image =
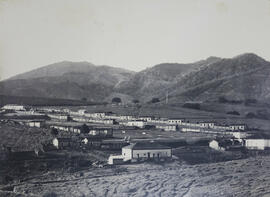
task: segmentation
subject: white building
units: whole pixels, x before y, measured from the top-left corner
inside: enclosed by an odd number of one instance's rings
[[[1,108],[7,110],[24,111],[25,109],[25,107],[23,105],[9,104],[4,106]]]
[[[173,125],[163,124],[159,124],[155,126],[157,127],[155,128],[160,129],[166,131],[177,131],[177,125]]]
[[[215,124],[212,122],[202,122],[198,124],[201,126],[199,127],[206,128],[214,128]]]
[[[184,120],[182,119],[169,119],[168,122],[168,124],[181,125],[183,121],[184,123]]]
[[[88,112],[84,109],[80,109],[79,111],[78,109],[78,114],[80,115],[84,115]]]
[[[120,155],[110,155],[109,160],[108,158],[108,163],[109,165],[122,164],[124,161],[124,156]]]
[[[231,125],[230,124],[229,129],[233,131],[238,130],[246,130],[246,125],[242,124],[238,125]]]
[[[251,135],[245,132],[237,131],[235,131],[230,133],[236,138],[239,139],[243,139],[248,137],[249,136]]]
[[[68,115],[58,114],[47,114],[48,116],[49,117],[53,119],[55,119],[67,121],[69,116]]]
[[[43,127],[44,121],[29,121],[31,122],[27,122],[26,125],[30,127],[36,127],[40,128],[42,125]]]
[[[248,149],[265,150],[266,148],[270,148],[270,139],[246,139],[245,142],[245,147]]]
[[[122,122],[118,123],[121,124],[125,126],[135,127],[144,128],[145,126],[145,122],[143,121],[129,121],[125,122]]]
[[[149,143],[141,142],[137,142],[137,143],[126,146],[122,148],[122,156],[124,157],[124,161],[135,161],[151,159],[164,159],[171,158],[172,156],[172,150],[170,147],[164,146],[154,142],[147,142]]]

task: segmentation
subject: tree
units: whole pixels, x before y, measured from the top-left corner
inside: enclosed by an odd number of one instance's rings
[[[246,114],[246,118],[256,118],[256,115],[252,112],[250,112]]]
[[[159,98],[154,97],[153,99],[152,97],[151,103],[155,103],[160,102]]]
[[[140,101],[138,99],[134,99],[133,102],[134,104],[138,104]]]
[[[186,103],[182,106],[185,108],[188,108],[200,110],[200,106],[201,107],[199,103]]]
[[[121,98],[117,97],[114,97],[112,100],[112,103],[121,103],[122,101],[121,102]]]
[[[85,124],[84,123],[81,127],[81,133],[87,134],[88,132],[89,134],[89,127]]]
[[[57,136],[59,132],[58,131],[57,129],[53,128],[51,129],[51,133],[53,136]]]
[[[87,100],[88,99],[84,97],[80,99],[82,100],[80,101],[86,102]]]
[[[240,115],[240,113],[236,111],[230,111],[228,112],[227,113],[227,114],[234,115]]]

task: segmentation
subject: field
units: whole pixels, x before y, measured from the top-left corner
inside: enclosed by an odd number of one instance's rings
[[[26,194],[26,196],[40,196],[48,194],[55,194],[59,196],[115,196],[169,196],[197,197],[204,196],[210,197],[219,196],[237,196],[241,197],[252,196],[256,196],[266,197],[270,195],[270,156],[256,156],[258,157],[239,160],[225,162],[205,164],[189,165],[180,160],[175,161],[171,163],[161,164],[154,164],[146,163],[118,166],[114,168],[98,168],[86,170],[74,173],[66,173],[62,174],[55,172],[47,173],[40,177],[35,177],[17,185],[14,189],[17,194]]]

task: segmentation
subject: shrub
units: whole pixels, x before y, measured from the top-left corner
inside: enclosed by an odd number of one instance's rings
[[[160,102],[159,98],[152,98],[151,103],[155,103]]]
[[[247,113],[245,117],[248,118],[256,118],[256,115],[252,112],[248,112],[250,113]]]
[[[200,110],[200,104],[198,103],[186,103],[182,106],[185,108],[188,108]]]
[[[121,103],[122,101],[121,102],[121,98],[117,97],[114,97],[112,100],[112,103]]]
[[[228,112],[227,113],[227,114],[236,115],[240,115],[240,113],[236,111],[230,111]]]

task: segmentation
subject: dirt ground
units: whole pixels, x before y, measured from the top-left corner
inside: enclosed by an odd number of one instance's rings
[[[57,174],[57,172],[51,172],[39,177],[35,177],[15,186],[14,191],[18,194],[24,194],[27,196],[45,196],[57,194],[53,196],[80,196],[135,196],[139,197],[152,196],[164,196],[168,197],[173,196],[193,197],[207,196],[205,197],[224,196],[237,196],[241,197],[252,196],[258,196],[265,197],[270,196],[270,156],[259,156],[251,158],[225,162],[207,164],[189,165],[183,162],[177,161],[160,165],[161,164],[146,163],[117,166],[113,168],[94,168],[74,173]]]

